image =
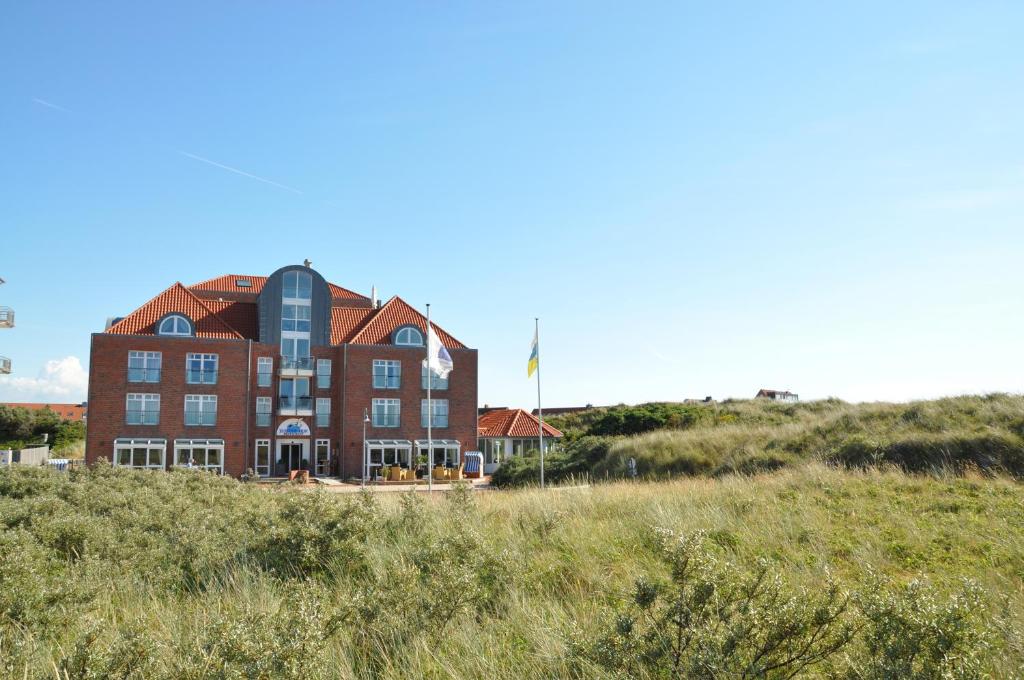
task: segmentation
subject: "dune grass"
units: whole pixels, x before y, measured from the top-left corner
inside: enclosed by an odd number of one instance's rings
[[[1024,664],[1024,488],[1005,477],[906,474],[893,470],[846,471],[811,463],[768,475],[686,479],[657,483],[619,483],[576,489],[417,495],[338,496],[298,490],[271,491],[197,472],[148,473],[99,468],[66,474],[34,469],[0,469],[0,663],[4,677],[244,678],[482,678],[619,677],[632,647],[606,642],[630,612],[636,583],[669,583],[675,568],[664,559],[663,536],[702,537],[701,554],[712,578],[727,565],[743,574],[766,567],[799,602],[812,603],[829,577],[855,597],[900,590],[901,584],[921,580],[932,599],[913,605],[946,634],[960,630],[978,671],[1005,678],[1021,674]],[[885,616],[851,610],[844,619],[857,634],[840,652],[802,672],[808,676],[883,677],[892,672],[871,666],[882,653],[870,645]],[[976,584],[980,602],[967,609],[958,604],[966,578]],[[661,677],[657,666],[640,664],[626,673],[638,677]]]
[[[661,479],[682,475],[718,475],[776,470],[813,461],[834,463],[853,468],[889,464],[916,472],[973,467],[998,471],[1018,477],[1024,476],[1024,396],[993,394],[897,404],[881,403],[852,404],[833,399],[787,405],[764,400],[729,401],[718,404],[659,404],[601,409],[550,420],[568,435],[561,448],[547,458],[545,477],[556,482],[571,478],[620,479],[628,476],[630,458],[635,459],[640,478]],[[502,487],[533,483],[539,478],[539,461],[534,457],[508,460],[494,477]],[[654,428],[637,434],[621,435],[596,434],[616,430],[608,424],[622,423],[627,432],[642,426]]]

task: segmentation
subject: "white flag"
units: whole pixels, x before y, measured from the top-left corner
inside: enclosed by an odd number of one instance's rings
[[[448,375],[453,369],[453,362],[451,356],[438,337],[432,325],[428,330],[428,358],[425,362],[429,370],[436,374],[441,378],[446,379]]]

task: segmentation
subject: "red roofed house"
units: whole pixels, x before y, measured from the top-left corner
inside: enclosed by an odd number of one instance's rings
[[[187,287],[177,283],[92,338],[89,389],[89,422],[86,453],[88,463],[105,457],[115,465],[152,469],[191,465],[238,477],[251,469],[261,477],[284,476],[303,468],[315,475],[361,476],[365,412],[367,450],[373,468],[392,463],[408,466],[427,453],[426,374],[424,370],[426,319],[398,296],[382,304],[329,282],[309,266],[291,265],[265,276],[226,275]],[[463,451],[477,448],[477,353],[433,323],[455,366],[447,380],[432,377],[434,459],[457,466]]]
[[[511,456],[522,456],[539,451],[539,431],[540,421],[536,416],[522,409],[494,408],[485,408],[480,410],[478,425],[478,435],[484,458],[484,474],[492,474],[503,461]],[[552,443],[563,437],[562,432],[544,422],[545,451],[549,450],[549,438]]]

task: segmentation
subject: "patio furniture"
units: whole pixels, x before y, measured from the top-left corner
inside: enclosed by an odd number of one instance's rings
[[[433,472],[433,479],[438,480],[443,480],[447,478],[447,469],[439,465],[434,467]]]
[[[388,472],[388,481],[401,481],[404,477],[404,469],[396,465],[389,467]]]
[[[449,479],[456,480],[460,480],[463,478],[463,474],[464,464],[460,464],[457,468],[448,468],[447,470]]]

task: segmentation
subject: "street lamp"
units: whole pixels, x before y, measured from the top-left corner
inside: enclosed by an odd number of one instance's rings
[[[361,486],[365,488],[367,477],[367,471],[368,463],[367,456],[366,429],[367,425],[370,421],[370,419],[366,408],[364,408],[363,425],[363,457]]]

